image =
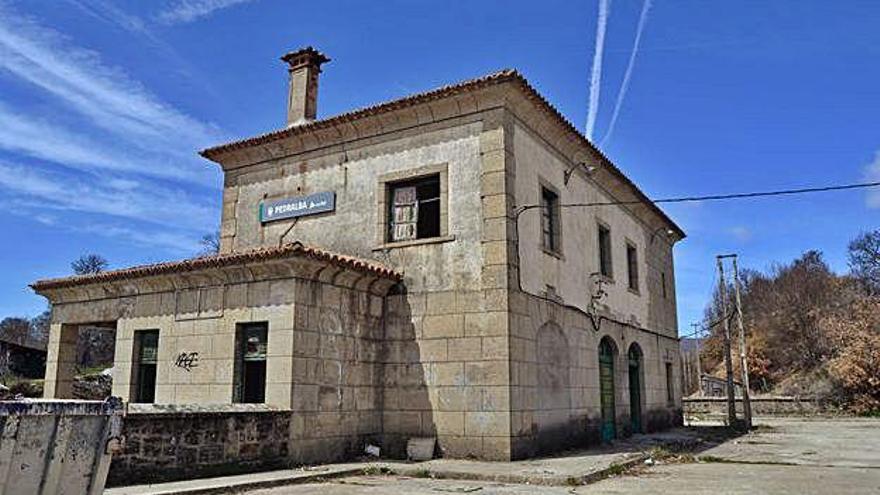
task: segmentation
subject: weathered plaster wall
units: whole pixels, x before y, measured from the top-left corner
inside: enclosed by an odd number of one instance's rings
[[[294,317],[295,279],[232,284],[214,289],[219,293],[213,303],[198,291],[153,293],[135,296],[134,313],[117,321],[116,354],[113,371],[113,394],[127,401],[132,397],[132,358],[135,332],[139,330],[159,330],[159,340],[155,403],[160,404],[231,404],[233,399],[235,339],[237,323],[268,322],[266,403],[274,406],[290,408],[292,374],[291,363]],[[197,360],[188,368],[183,361],[178,364],[178,357],[196,352]]]
[[[523,287],[529,293],[544,294],[547,285],[553,286],[564,302],[585,309],[594,290],[590,275],[599,271],[598,226],[601,222],[611,229],[613,277],[604,281],[603,288],[608,294],[601,302],[619,319],[676,336],[675,294],[672,261],[672,251],[667,234],[652,229],[642,222],[624,206],[577,207],[560,209],[562,249],[559,255],[546,252],[542,246],[540,209],[531,209],[522,214],[519,221],[521,275]],[[573,165],[537,134],[521,122],[517,122],[514,131],[516,174],[516,202],[518,206],[540,204],[541,186],[548,187],[558,193],[560,204],[610,202],[616,199],[579,171],[573,173],[567,186],[564,182],[564,173]],[[628,285],[626,248],[627,242],[634,244],[638,253],[639,291],[630,290]],[[663,299],[660,284],[661,272],[666,272],[667,297]]]
[[[627,353],[632,344],[637,344],[642,352],[642,426],[648,431],[664,428],[680,421],[681,398],[677,341],[627,326],[604,320],[597,332],[584,314],[522,293],[512,296],[511,351],[511,414],[513,457],[522,458],[567,447],[598,443],[601,419],[598,359],[599,342],[605,335],[612,339],[618,349],[614,363],[616,420],[618,435],[631,433],[629,383]],[[665,366],[667,362],[672,364],[675,402],[668,404]]]
[[[480,137],[482,122],[471,118],[415,134],[399,133],[377,142],[347,144],[345,152],[334,150],[317,151],[231,171],[226,176],[227,197],[236,197],[235,205],[227,207],[225,211],[234,211],[235,231],[232,250],[237,251],[255,247],[277,245],[287,230],[284,240],[288,242],[295,240],[355,256],[376,259],[388,265],[405,271],[410,291],[429,291],[471,288],[478,285],[481,265],[480,248]],[[379,205],[384,199],[379,188],[380,178],[393,173],[404,179],[406,172],[432,166],[445,166],[448,174],[448,232],[450,239],[430,244],[382,250],[376,233],[381,228]],[[259,205],[262,200],[305,195],[324,191],[334,191],[336,195],[336,212],[261,224],[258,217]]]

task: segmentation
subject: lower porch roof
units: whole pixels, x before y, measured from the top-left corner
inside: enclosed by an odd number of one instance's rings
[[[52,300],[61,293],[83,290],[97,286],[103,287],[136,284],[141,280],[171,279],[186,280],[182,285],[188,285],[203,274],[219,273],[240,268],[256,268],[262,265],[265,269],[287,265],[296,264],[295,272],[301,276],[306,272],[306,277],[322,281],[328,272],[336,275],[345,274],[347,280],[364,279],[381,280],[385,286],[391,286],[403,279],[403,274],[378,263],[293,242],[275,247],[260,248],[237,252],[205,256],[177,261],[139,266],[91,274],[41,280],[29,285],[34,291]]]

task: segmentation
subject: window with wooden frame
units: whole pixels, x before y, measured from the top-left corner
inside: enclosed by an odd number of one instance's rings
[[[557,193],[545,187],[541,187],[541,217],[542,239],[542,245],[545,250],[555,253],[561,253],[560,218],[560,211],[558,195]]]
[[[612,257],[612,251],[611,232],[609,228],[604,225],[600,224],[598,226],[598,241],[599,263],[599,274],[608,278],[613,278]]]
[[[388,183],[389,207],[389,220],[387,242],[398,242],[437,237],[441,236],[441,191],[439,174],[434,174],[416,179],[392,183]]]
[[[627,262],[628,285],[629,289],[638,292],[639,290],[639,278],[638,255],[636,246],[628,242],[626,246]]]
[[[155,399],[156,380],[157,372],[159,330],[137,330],[134,334],[134,339],[132,377],[133,392],[131,402],[136,403],[153,403]]]

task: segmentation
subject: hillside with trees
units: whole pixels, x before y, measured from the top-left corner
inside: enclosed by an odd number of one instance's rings
[[[741,273],[742,295],[751,388],[754,392],[815,397],[822,402],[861,414],[880,413],[880,230],[860,235],[849,244],[849,273],[842,275],[834,274],[818,251],[808,251],[790,263],[775,265],[765,272],[746,270]],[[701,354],[705,368],[718,377],[724,377],[722,318],[734,316],[722,314],[718,289],[706,311],[703,324],[710,331]],[[738,339],[732,339],[733,356],[739,356]],[[727,307],[734,309],[732,284]],[[738,359],[734,358],[734,368],[737,379],[740,375]]]

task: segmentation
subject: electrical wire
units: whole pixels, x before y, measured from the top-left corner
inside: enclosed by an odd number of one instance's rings
[[[650,203],[661,204],[728,200],[791,195],[848,190],[880,187],[880,181],[872,182],[847,184],[818,187],[762,191],[757,191],[738,193],[675,197],[646,200]],[[631,200],[629,201],[607,201],[561,204],[560,207],[589,207],[644,204],[644,200]],[[525,211],[541,207],[541,205],[525,205],[517,208],[517,215]]]
[[[679,203],[726,200],[790,195],[880,187],[880,181],[860,183],[804,188],[724,194],[663,198],[647,201],[654,204],[663,203]],[[602,321],[606,320],[668,338],[669,336],[603,315],[596,315],[577,306],[569,304],[538,294],[527,291],[522,284],[521,274],[517,274],[517,282],[520,292],[537,298],[575,311],[585,315],[590,319],[595,331],[599,331]],[[516,238],[516,265],[521,268],[521,263],[519,249],[519,221],[521,214],[527,211],[542,207],[542,204],[520,206],[515,210],[514,231]],[[559,207],[589,207],[642,204],[646,201],[640,200],[630,201],[607,201],[580,203],[559,204]],[[735,313],[730,312],[702,329],[710,329],[726,319],[731,319]],[[681,340],[680,336],[673,340]]]

